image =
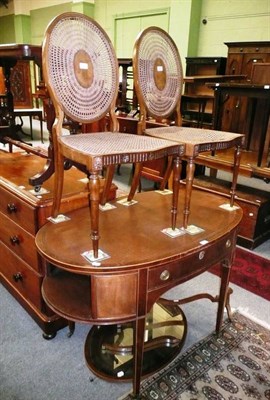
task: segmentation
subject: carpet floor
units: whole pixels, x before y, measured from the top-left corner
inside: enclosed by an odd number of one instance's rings
[[[255,253],[238,246],[237,245],[235,257],[231,274],[230,281],[243,288],[270,301],[270,260],[260,256]],[[214,266],[211,270],[211,272],[219,276],[220,270],[219,266]]]
[[[90,328],[88,324],[76,324],[75,334],[70,338],[67,337],[67,329],[60,330],[54,339],[49,341],[43,339],[42,332],[38,326],[27,313],[9,293],[0,285],[0,380],[0,400],[7,400],[106,400],[117,400],[131,389],[131,383],[115,382],[104,381],[96,376],[87,368],[84,357],[84,344]],[[186,304],[182,307],[188,323],[187,337],[180,355],[214,331],[216,315],[216,303],[212,303],[206,299]],[[240,309],[241,313],[256,317],[270,325],[270,302],[233,284],[232,285],[231,305],[233,309]],[[172,299],[184,298],[203,292],[207,292],[214,296],[219,290],[220,279],[212,273],[205,273],[167,292],[164,297]],[[202,398],[192,396],[197,400]]]
[[[231,322],[227,319],[224,323],[219,335],[213,333],[197,343],[176,359],[167,367],[144,381],[141,386],[141,400],[197,400],[201,399],[210,400],[270,399],[270,331],[239,313],[235,313]],[[123,400],[129,400],[134,399],[130,394],[121,398]]]

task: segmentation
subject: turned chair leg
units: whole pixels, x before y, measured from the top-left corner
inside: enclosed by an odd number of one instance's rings
[[[55,161],[54,182],[54,193],[52,211],[52,217],[55,218],[59,215],[63,189],[64,173],[64,158],[62,154],[58,153],[55,152]]]
[[[173,169],[173,157],[171,156],[167,158],[167,165],[165,173],[161,184],[160,185],[160,190],[165,190],[167,184],[171,173]]]
[[[143,167],[143,163],[137,163],[135,167],[134,173],[131,185],[131,187],[127,200],[131,202],[134,197],[135,193],[139,185],[140,181],[141,174]]]
[[[89,204],[91,224],[91,236],[93,248],[93,252],[94,258],[98,258],[99,236],[99,211],[100,189],[100,180],[98,171],[95,171],[90,174],[88,182],[89,198]]]
[[[103,189],[100,201],[100,203],[103,207],[107,201],[110,189],[112,184],[115,168],[113,165],[106,168],[105,180]]]
[[[179,194],[180,180],[182,165],[180,157],[178,157],[174,159],[173,174],[173,189],[172,208],[171,213],[172,217],[171,224],[173,230],[175,230],[176,226],[177,215],[178,209],[178,202]]]
[[[190,208],[191,198],[192,188],[194,177],[195,167],[194,158],[190,157],[187,163],[186,184],[185,200],[184,205],[184,209],[183,213],[184,213],[183,224],[183,228],[187,230],[188,225],[188,221],[190,212]]]

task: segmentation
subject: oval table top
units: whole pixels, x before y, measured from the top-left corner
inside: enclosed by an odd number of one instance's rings
[[[85,274],[111,272],[126,272],[143,267],[151,267],[175,261],[211,246],[216,241],[232,231],[240,223],[242,216],[242,211],[240,207],[230,211],[219,207],[224,204],[229,204],[229,199],[217,195],[193,189],[189,224],[201,228],[201,232],[193,235],[188,233],[172,238],[161,231],[171,226],[171,203],[172,195],[163,195],[156,191],[137,193],[135,199],[138,203],[128,206],[118,203],[118,199],[111,203],[116,207],[106,211],[99,211],[99,231],[100,235],[99,248],[109,256],[99,262],[91,262],[82,255],[91,250],[92,242],[90,236],[90,216],[88,207],[76,210],[66,214],[71,219],[57,224],[50,222],[41,227],[36,236],[36,245],[39,252],[45,259],[60,268],[74,273]],[[180,227],[182,221],[183,201],[185,192],[184,187],[180,189],[178,212],[178,226]]]

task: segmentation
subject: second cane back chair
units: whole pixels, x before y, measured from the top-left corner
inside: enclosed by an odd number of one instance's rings
[[[64,217],[59,213],[63,187],[64,171],[64,160],[68,159],[75,163],[86,167],[89,179],[89,188],[92,248],[90,252],[90,261],[102,258],[99,251],[99,214],[100,192],[100,177],[104,168],[108,167],[109,175],[107,186],[111,184],[113,167],[123,163],[138,163],[171,155],[182,156],[185,147],[176,142],[161,139],[118,133],[118,123],[114,112],[118,91],[118,64],[115,52],[109,37],[96,21],[80,13],[70,12],[60,15],[53,19],[47,28],[42,48],[42,55],[44,79],[54,105],[56,117],[52,132],[55,165],[54,190],[52,217],[53,222],[61,221]],[[106,115],[110,116],[110,131],[85,134],[64,135],[62,130],[64,114],[73,121],[85,124],[96,122]],[[178,176],[180,169],[177,165],[175,171]],[[176,198],[174,208],[177,203]]]
[[[141,32],[137,38],[134,46],[133,65],[134,83],[140,110],[140,118],[138,126],[138,133],[146,135],[185,143],[185,153],[184,158],[187,162],[186,189],[183,224],[183,228],[188,231],[188,218],[190,211],[191,194],[194,175],[196,155],[203,152],[235,147],[234,167],[229,208],[233,209],[234,199],[239,168],[241,151],[244,135],[220,131],[187,127],[183,127],[180,111],[180,106],[183,83],[183,75],[181,59],[175,43],[168,33],[157,27],[148,27]],[[172,119],[174,125],[154,128],[146,128],[146,122],[149,117],[157,120]],[[164,189],[170,175],[172,162],[168,162],[168,167],[163,180],[162,188]],[[137,188],[133,185],[129,194],[132,198]],[[137,170],[141,174],[144,166],[141,165]]]

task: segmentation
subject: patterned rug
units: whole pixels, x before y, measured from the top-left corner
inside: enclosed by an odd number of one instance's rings
[[[231,322],[227,319],[223,325],[219,336],[213,333],[193,346],[161,371],[150,377],[142,382],[141,391],[141,400],[252,400],[270,400],[270,331],[236,311]],[[120,400],[131,400],[132,396],[128,394]]]
[[[236,251],[235,258],[231,274],[230,281],[241,287],[270,301],[270,260],[260,256],[252,251],[244,249],[244,248],[237,246]],[[209,271],[216,275],[220,274],[220,266],[215,266]]]

